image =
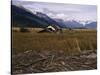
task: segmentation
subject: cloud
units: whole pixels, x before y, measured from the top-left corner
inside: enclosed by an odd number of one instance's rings
[[[55,15],[59,18],[63,18],[67,16],[66,15],[62,13],[60,14]]]
[[[39,2],[25,1],[19,1],[13,0],[13,4],[19,5],[17,4],[19,4],[32,11],[32,12],[37,11],[42,12],[46,14],[51,17],[56,18],[60,18],[64,20],[70,20],[68,19],[73,20],[71,19],[78,20],[82,20],[80,21],[85,20],[83,21],[88,20],[97,20],[97,6],[93,5],[86,5],[72,4],[67,4],[57,3],[53,3]]]

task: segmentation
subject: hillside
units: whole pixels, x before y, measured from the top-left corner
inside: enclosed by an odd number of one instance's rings
[[[12,7],[12,25],[16,26],[17,27],[43,27],[41,28],[46,27],[50,24],[48,22],[43,19],[40,18],[34,14],[21,7],[19,7],[14,5],[10,6]]]
[[[91,29],[96,29],[97,27],[97,22],[92,22],[88,24],[87,23],[85,27]]]

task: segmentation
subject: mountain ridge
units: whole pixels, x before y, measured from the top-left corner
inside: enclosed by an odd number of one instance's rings
[[[85,25],[84,25],[80,22],[73,20],[68,20],[58,19],[52,18],[46,14],[45,14],[41,12],[36,12],[36,14],[33,13],[27,9],[25,9],[25,8],[21,6],[22,7],[19,7],[15,5],[11,5],[12,10],[11,14],[12,12],[12,21],[14,26],[27,27],[37,27],[41,28],[39,27],[44,28],[48,26],[53,24],[59,26],[61,28],[73,28],[71,29],[76,28],[83,28],[92,29],[90,28],[95,29],[97,28],[97,22],[96,21],[94,22],[85,23]]]

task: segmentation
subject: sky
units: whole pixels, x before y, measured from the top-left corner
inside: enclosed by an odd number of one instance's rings
[[[33,12],[33,14],[36,10],[37,11],[44,13],[53,18],[63,19],[64,21],[69,20],[84,21],[82,22],[87,21],[97,21],[97,6],[95,5],[86,5],[72,4],[68,4],[58,3],[54,3],[40,2],[29,1],[17,0],[12,0],[12,4],[19,6],[22,6],[27,9]]]

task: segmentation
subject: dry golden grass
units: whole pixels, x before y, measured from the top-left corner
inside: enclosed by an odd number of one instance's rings
[[[35,29],[34,31],[34,29],[30,32],[24,32],[26,33],[20,32],[12,32],[12,48],[20,52],[23,52],[27,50],[39,50],[37,51],[42,50],[62,50],[66,53],[68,54],[73,53],[77,53],[83,50],[96,50],[97,48],[97,34],[96,30],[85,30],[87,29],[83,30],[64,30],[62,34],[48,33],[37,33],[38,30]]]

